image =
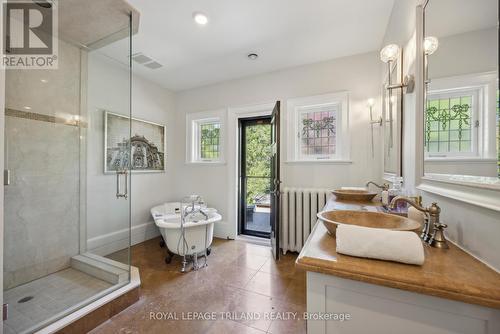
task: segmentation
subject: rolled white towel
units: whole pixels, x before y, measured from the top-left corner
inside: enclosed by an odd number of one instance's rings
[[[357,191],[362,190],[367,190],[367,188],[361,187],[341,187],[341,190],[359,190]]]
[[[370,228],[344,224],[339,224],[336,231],[336,251],[339,253],[359,257],[378,259],[400,262],[409,264],[422,265],[425,259],[424,251],[422,243],[416,233],[407,231],[395,231],[384,229]]]

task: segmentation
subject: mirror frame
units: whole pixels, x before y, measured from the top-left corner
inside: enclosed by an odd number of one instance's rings
[[[426,97],[426,85],[424,81],[426,68],[426,64],[423,47],[423,43],[425,36],[425,9],[431,0],[424,0],[421,5],[417,7],[416,36],[417,40],[416,47],[416,85],[417,89],[416,96],[416,108],[415,112],[416,118],[414,139],[416,148],[415,165],[415,182],[417,189],[492,210],[500,212],[500,179],[495,179],[476,176],[438,174],[440,175],[425,175],[424,170],[424,112]]]
[[[397,122],[396,133],[395,135],[399,138],[396,143],[400,146],[397,148],[396,165],[396,171],[388,171],[386,168],[386,145],[385,138],[386,134],[387,114],[388,114],[386,105],[387,97],[391,98],[389,90],[385,87],[388,82],[389,74],[387,68],[383,76],[384,80],[382,90],[382,112],[383,154],[383,176],[384,180],[391,182],[393,181],[395,177],[403,177],[403,141],[404,99],[403,88],[393,88],[391,93],[398,96],[396,115],[397,119],[393,121]],[[403,76],[403,48],[400,48],[396,62],[390,65],[391,67],[391,73],[396,73],[396,82],[402,82]]]

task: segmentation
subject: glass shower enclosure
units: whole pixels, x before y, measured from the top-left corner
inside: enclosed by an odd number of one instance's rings
[[[3,275],[4,303],[8,304],[9,315],[3,326],[3,333],[32,333],[52,323],[127,284],[130,280],[130,179],[131,61],[131,37],[137,26],[137,13],[124,1],[68,1],[50,2],[54,6],[59,6],[58,69],[6,69],[5,143],[4,154],[7,181],[4,187],[4,264]],[[115,42],[115,51],[120,54],[121,69],[108,72],[99,49]],[[124,117],[113,130],[114,137],[110,137],[106,127],[106,115],[109,110]],[[120,262],[112,260],[107,256],[121,249]],[[113,169],[104,168],[112,160]]]

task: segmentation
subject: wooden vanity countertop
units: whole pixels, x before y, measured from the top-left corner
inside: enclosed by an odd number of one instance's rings
[[[500,274],[449,242],[450,248],[445,250],[424,246],[425,262],[422,266],[410,265],[387,261],[354,257],[336,253],[336,239],[329,235],[323,223],[319,221],[315,226],[296,261],[296,265],[304,270],[326,274],[409,291],[483,306],[500,309]],[[365,203],[343,202],[337,201],[333,198],[326,203],[325,210],[336,210],[340,209],[378,211],[376,202]]]

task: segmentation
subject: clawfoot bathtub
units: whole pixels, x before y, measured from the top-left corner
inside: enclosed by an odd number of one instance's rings
[[[168,250],[168,254],[165,260],[169,264],[173,254],[192,257],[196,269],[198,256],[207,255],[205,252],[209,253],[213,238],[214,223],[221,221],[222,217],[215,209],[206,208],[202,210],[207,214],[208,218],[201,214],[189,215],[184,225],[184,236],[181,227],[181,203],[175,202],[162,204],[151,209],[151,213],[159,229]]]

